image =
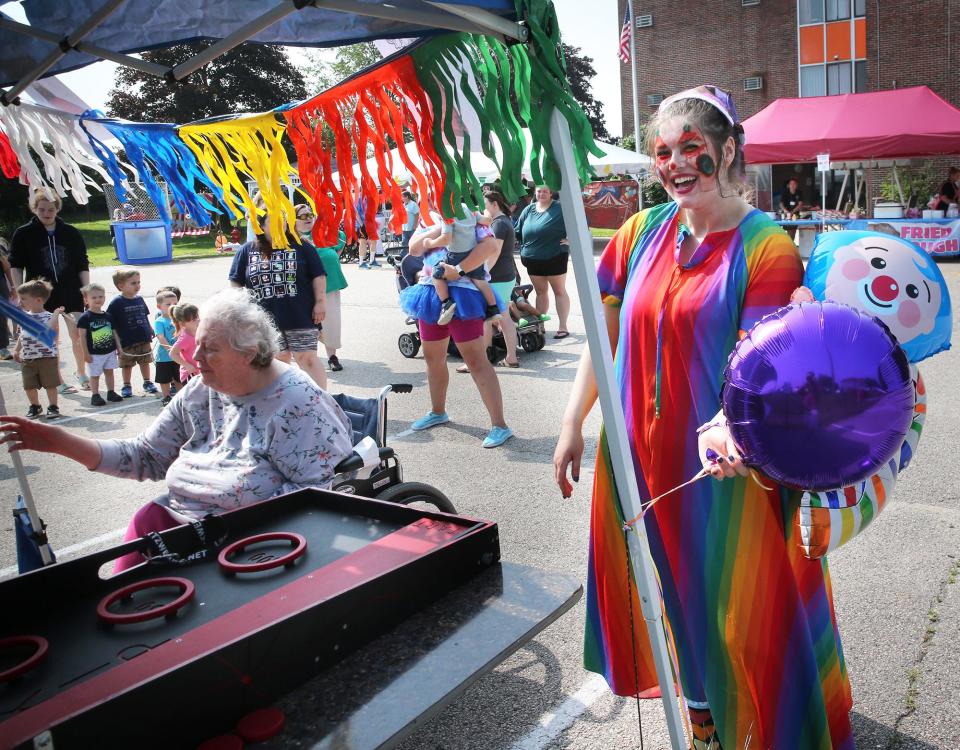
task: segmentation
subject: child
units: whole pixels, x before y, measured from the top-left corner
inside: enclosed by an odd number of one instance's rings
[[[150,324],[148,307],[139,294],[141,284],[139,270],[120,268],[113,275],[113,281],[120,294],[112,300],[107,309],[114,326],[120,365],[123,376],[123,386],[121,392],[123,398],[132,397],[133,393],[130,379],[133,366],[138,364],[143,380],[143,389],[147,394],[154,395],[159,393],[155,384],[150,380],[151,344],[153,330]]]
[[[58,318],[64,314],[64,307],[58,307],[52,313],[44,310],[44,305],[54,289],[49,282],[41,279],[34,279],[17,287],[21,306],[29,315],[37,319],[40,323],[48,325],[55,333],[55,342],[52,349],[22,329],[15,346],[14,359],[22,364],[22,381],[30,406],[26,416],[31,419],[39,418],[43,412],[39,399],[39,388],[44,388],[48,398],[47,420],[61,417],[57,402],[57,387],[59,383],[59,367],[56,345],[56,334],[59,330]]]
[[[199,324],[199,314],[198,309],[195,305],[188,303],[174,305],[170,312],[176,329],[176,342],[170,350],[171,359],[180,364],[180,380],[184,384],[193,376],[200,374],[194,356],[196,345],[196,331]]]
[[[103,309],[105,298],[105,288],[99,284],[91,283],[81,288],[86,311],[78,318],[77,327],[81,332],[80,341],[92,393],[91,398],[91,406],[104,406],[108,402],[120,402],[123,398],[115,392],[114,370],[118,367],[117,349],[112,320]],[[103,374],[107,389],[106,402],[99,392],[99,377]]]
[[[446,253],[442,262],[455,267],[462,277],[469,279],[482,294],[487,304],[485,319],[491,321],[499,319],[500,315],[495,293],[487,280],[487,270],[483,265],[466,273],[458,266],[470,253],[477,244],[477,224],[486,227],[490,221],[488,217],[476,214],[462,204],[462,211],[466,214],[466,218],[458,218],[451,223],[443,222],[436,228],[430,230],[431,236],[423,241],[424,247],[429,248],[447,247]],[[447,325],[452,319],[456,311],[456,304],[450,297],[447,281],[443,277],[444,272],[438,263],[433,274],[433,283],[442,305],[437,325]]]
[[[156,344],[154,352],[155,370],[155,382],[160,385],[163,396],[162,405],[166,406],[172,399],[171,385],[175,380],[179,380],[179,370],[178,363],[171,358],[170,351],[177,339],[174,323],[171,318],[170,311],[177,301],[177,295],[171,290],[157,292],[156,299],[158,311],[153,327],[156,338]]]
[[[174,305],[180,302],[182,294],[179,287],[172,285],[169,285],[158,288],[157,293],[158,295],[163,292],[170,292],[174,295],[175,299]],[[170,385],[170,395],[172,396],[176,394],[179,383],[179,374]],[[159,310],[155,315],[155,321],[160,319],[162,316]],[[168,348],[166,352],[170,352]]]

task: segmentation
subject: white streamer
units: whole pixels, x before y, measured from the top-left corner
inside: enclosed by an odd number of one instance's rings
[[[87,204],[90,193],[88,187],[100,191],[101,187],[80,168],[87,167],[103,177],[104,183],[112,182],[96,155],[91,151],[86,137],[80,129],[76,116],[28,104],[0,107],[0,120],[21,165],[20,182],[29,186],[50,188],[63,198],[70,192],[78,204]],[[31,151],[39,157],[43,167],[43,173],[38,169]],[[52,146],[52,153],[46,148],[45,144]]]

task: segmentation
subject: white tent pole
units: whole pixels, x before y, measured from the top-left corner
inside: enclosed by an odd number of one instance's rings
[[[488,33],[492,32],[502,35],[510,40],[527,41],[530,32],[527,27],[480,8],[469,6],[464,6],[445,2],[441,3],[425,0],[428,4],[449,13],[454,14],[475,23],[481,27],[486,27],[489,31],[479,33]]]
[[[569,127],[561,114],[554,109],[550,125],[551,142],[561,173],[560,199],[586,332],[594,369],[613,473],[623,512],[631,518],[641,514],[642,507],[627,435],[624,413],[619,394],[593,257],[591,236],[587,224],[578,175],[571,156],[573,150]],[[676,689],[666,639],[659,591],[643,522],[633,527],[636,532],[628,534],[630,559],[652,650],[673,750],[685,750],[687,746],[676,697]]]
[[[900,200],[901,205],[906,209],[906,202],[901,185],[899,178],[898,171],[896,163],[894,163],[892,171],[894,179]]]
[[[22,497],[34,533],[40,535],[42,541],[38,545],[42,561],[45,566],[51,564],[53,560],[49,544],[47,543],[42,523],[39,517],[19,452],[10,452],[9,455],[19,482]],[[0,414],[6,415],[7,413],[2,387],[0,387]]]
[[[843,198],[848,182],[851,170],[845,170],[844,178],[839,192],[836,208],[837,212],[840,210]]]

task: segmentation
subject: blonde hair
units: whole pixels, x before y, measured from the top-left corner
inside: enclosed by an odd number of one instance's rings
[[[38,298],[45,302],[49,299],[53,291],[53,287],[51,283],[41,278],[37,278],[19,285],[16,290],[19,295]]]
[[[106,290],[101,284],[93,282],[86,285],[81,288],[81,293],[85,299],[91,292],[99,292],[105,294]]]
[[[179,299],[175,293],[171,290],[165,289],[160,289],[156,294],[155,300],[158,305],[164,300],[170,298],[179,301]]]
[[[45,200],[53,204],[58,212],[62,209],[62,202],[60,196],[47,187],[43,186],[32,189],[28,199],[28,206],[31,212],[35,213],[37,209],[37,205],[40,200]]]
[[[140,276],[140,271],[129,268],[121,268],[116,270],[112,276],[112,280],[116,288],[119,290],[122,284],[126,283],[127,281],[135,276]]]

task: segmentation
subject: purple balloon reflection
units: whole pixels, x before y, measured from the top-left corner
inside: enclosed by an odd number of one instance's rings
[[[851,307],[833,302],[812,302],[787,306],[761,320],[737,346],[729,359],[725,372],[723,407],[730,431],[746,464],[759,469],[779,483],[799,489],[822,490],[833,489],[864,480],[897,454],[912,421],[914,395],[907,358],[888,329],[879,321]]]

